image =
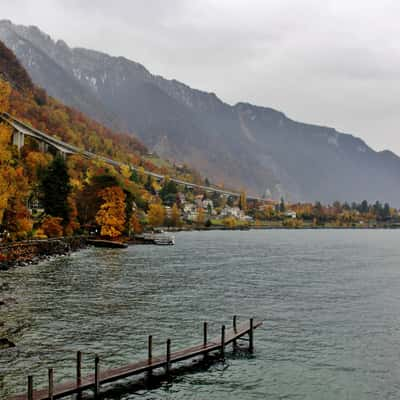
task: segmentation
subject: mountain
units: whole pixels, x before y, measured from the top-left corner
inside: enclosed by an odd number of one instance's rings
[[[330,202],[336,200],[384,200],[400,206],[400,158],[390,151],[376,152],[360,139],[348,134],[341,133],[331,128],[301,123],[292,120],[281,112],[268,108],[241,103],[232,106],[223,102],[214,94],[197,90],[175,80],[168,80],[152,74],[142,65],[122,57],[112,57],[106,54],[81,48],[70,48],[62,41],[56,42],[37,28],[15,25],[8,21],[0,21],[0,39],[15,52],[17,57],[29,72],[34,82],[43,87],[53,96],[110,126],[115,126],[135,132],[151,150],[165,158],[189,164],[217,183],[223,183],[227,186],[246,189],[249,193],[261,195],[265,193],[276,198],[284,195],[291,200]]]
[[[195,183],[204,183],[199,174],[185,166],[178,166],[170,164],[154,155],[150,155],[146,146],[132,134],[114,131],[104,126],[80,112],[63,104],[58,100],[47,95],[46,91],[36,86],[25,69],[20,63],[13,52],[0,41],[0,112],[8,112],[13,116],[33,127],[75,146],[120,162],[140,166],[146,170],[161,174],[172,176]],[[31,151],[38,151],[37,144],[26,138],[24,152],[25,157]],[[10,94],[5,88],[10,86]]]

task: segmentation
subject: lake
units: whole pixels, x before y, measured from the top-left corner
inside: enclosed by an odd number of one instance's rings
[[[84,372],[92,372],[94,354],[99,353],[104,367],[116,366],[145,358],[148,333],[154,336],[154,353],[164,352],[166,338],[172,338],[172,349],[201,342],[203,321],[209,321],[210,336],[219,335],[221,324],[231,325],[232,315],[237,314],[240,321],[253,316],[264,321],[264,326],[255,332],[255,351],[253,356],[228,354],[225,365],[217,364],[208,370],[183,375],[171,384],[138,395],[126,393],[120,399],[331,399],[398,399],[400,387],[400,230],[266,230],[260,231],[241,231],[184,232],[176,234],[176,247],[134,246],[121,250],[89,249],[31,266],[0,272],[1,298],[6,298],[6,306],[0,306],[0,338],[6,334],[18,347],[0,352],[0,399],[24,390],[27,373],[33,373],[36,384],[46,383],[48,367],[54,367],[56,380],[75,377],[75,351],[84,350]]]

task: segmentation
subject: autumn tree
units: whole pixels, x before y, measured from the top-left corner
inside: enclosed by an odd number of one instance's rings
[[[4,124],[0,124],[0,224],[2,221],[4,212],[7,206],[8,200],[10,196],[10,180],[12,177],[12,169],[10,165],[11,161],[11,153],[9,144],[11,140],[11,129]],[[0,112],[4,112],[8,111],[9,105],[9,97],[11,92],[11,88],[7,83],[0,79]]]
[[[205,217],[203,208],[201,206],[199,209],[198,207],[197,214],[196,223],[199,227],[200,226],[204,225],[205,221]]]
[[[11,88],[9,84],[2,79],[0,77],[0,111],[1,113],[10,111],[9,110],[9,103],[11,91]]]
[[[78,219],[81,225],[84,226],[94,224],[97,212],[98,212],[103,201],[99,193],[106,188],[115,186],[119,186],[119,180],[114,176],[102,173],[102,174],[92,176],[90,180],[85,183],[82,190],[77,193],[76,200],[78,215]]]
[[[148,219],[149,225],[154,227],[161,226],[164,224],[165,216],[165,208],[160,204],[151,204],[149,208],[148,215]]]
[[[181,214],[179,209],[176,203],[175,203],[172,208],[171,211],[171,225],[175,227],[177,227],[181,226],[182,223],[181,218]]]
[[[67,236],[71,236],[80,228],[80,224],[77,219],[78,215],[78,209],[77,211],[76,201],[75,197],[71,194],[68,198],[69,216],[69,220],[68,224],[65,229],[65,232]]]
[[[141,233],[143,230],[143,228],[140,222],[140,220],[137,214],[138,213],[133,213],[130,219],[130,233],[137,234]]]
[[[26,238],[32,229],[32,223],[30,214],[26,206],[26,201],[29,194],[29,187],[27,178],[24,175],[24,171],[22,167],[18,167],[11,170],[7,178],[8,180],[8,198],[6,207],[3,216],[3,226],[11,235],[11,239],[21,239]]]
[[[30,151],[24,159],[25,171],[26,175],[28,176],[31,183],[36,183],[39,179],[40,173],[46,169],[49,164],[51,160],[51,155],[47,153],[43,153],[35,151]]]
[[[114,186],[103,189],[99,194],[103,201],[103,202],[96,216],[96,222],[101,226],[101,236],[112,238],[115,238],[122,235],[125,225],[125,201],[126,197],[122,189],[118,186]]]
[[[41,226],[41,229],[46,236],[49,237],[60,237],[63,235],[62,218],[58,217],[56,217],[48,216],[43,222]]]
[[[132,175],[132,174],[131,170],[129,166],[124,164],[123,166],[122,164],[120,168],[121,174],[125,179],[130,179]]]

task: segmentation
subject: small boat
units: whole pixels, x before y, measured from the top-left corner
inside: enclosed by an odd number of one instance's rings
[[[166,233],[145,233],[141,235],[136,235],[134,239],[134,242],[138,244],[144,244],[165,245],[173,245],[175,244],[175,240],[174,236],[165,234]]]
[[[175,245],[175,240],[174,236],[171,236],[163,234],[158,234],[160,235],[155,235],[154,240],[154,244],[159,245]]]

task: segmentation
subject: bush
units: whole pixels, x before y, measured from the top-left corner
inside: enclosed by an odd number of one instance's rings
[[[62,222],[62,218],[58,217],[47,217],[42,224],[41,228],[46,236],[51,238],[52,237],[59,237],[63,236],[63,228],[61,224]]]

